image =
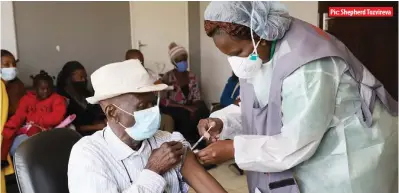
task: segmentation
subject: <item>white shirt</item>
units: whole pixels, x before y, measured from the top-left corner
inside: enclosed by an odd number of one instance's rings
[[[158,131],[152,138],[143,141],[141,148],[136,152],[119,139],[108,126],[103,130],[99,131],[90,136],[85,137],[80,140],[73,146],[70,157],[68,169],[68,179],[69,191],[72,193],[161,193],[175,193],[186,192],[188,189],[188,185],[182,181],[182,177],[180,172],[181,164],[161,176],[150,170],[144,169],[152,150],[157,148],[165,142],[172,141],[179,141],[189,148],[189,145],[181,134],[176,132],[172,134],[162,131]]]

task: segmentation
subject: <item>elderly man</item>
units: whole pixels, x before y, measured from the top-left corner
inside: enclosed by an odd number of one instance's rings
[[[174,125],[174,121],[172,117],[166,114],[161,114],[161,123],[160,130],[171,132],[173,132],[175,127]],[[144,66],[144,57],[141,51],[136,49],[131,49],[126,52],[126,54],[125,59],[128,60],[134,59],[138,59],[143,66]],[[156,73],[154,72],[150,69],[146,68],[146,70],[154,82],[154,84],[158,84],[161,83],[160,76]]]
[[[102,67],[93,73],[91,77],[95,95],[86,100],[93,104],[99,103],[107,117],[108,121],[107,127],[91,136],[85,137],[75,144],[71,153],[68,170],[69,187],[70,193],[115,193],[119,192],[128,193],[182,193],[188,191],[188,183],[196,191],[200,193],[211,193],[226,192],[214,178],[206,172],[196,159],[182,135],[178,133],[169,133],[158,130],[160,123],[160,114],[157,99],[154,93],[165,89],[168,85],[160,84],[154,85],[147,72],[138,60],[128,60],[123,62],[110,64]]]

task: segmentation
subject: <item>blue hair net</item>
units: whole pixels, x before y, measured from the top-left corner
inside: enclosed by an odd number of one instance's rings
[[[205,20],[213,21],[226,22],[238,24],[246,26],[251,28],[251,18],[252,8],[254,8],[253,18],[252,29],[260,38],[270,41],[281,39],[289,28],[291,23],[291,18],[288,13],[288,11],[284,5],[278,2],[268,1],[253,1],[255,2],[247,1],[212,1],[205,10],[204,17]]]

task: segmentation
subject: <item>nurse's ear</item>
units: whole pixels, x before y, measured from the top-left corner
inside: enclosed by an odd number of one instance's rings
[[[260,45],[263,46],[267,46],[267,44],[268,44],[266,40],[261,40],[261,41]]]
[[[260,42],[260,45],[266,47],[271,47],[272,46],[272,42],[265,40],[262,39]]]
[[[257,48],[258,53],[260,58],[261,58],[264,63],[268,62],[270,59],[270,53],[272,42],[264,40],[261,40],[261,41],[258,47]]]

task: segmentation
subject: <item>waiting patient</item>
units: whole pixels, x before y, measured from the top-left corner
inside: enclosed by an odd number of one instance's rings
[[[17,62],[14,56],[10,51],[1,48],[1,72],[0,70],[1,86],[0,96],[1,102],[1,108],[0,106],[1,114],[0,131],[2,132],[4,126],[10,116],[14,115],[17,108],[18,104],[20,100],[25,94],[25,87],[21,80],[18,77]],[[8,161],[1,161],[1,191],[5,193],[5,176],[8,175],[13,174],[14,172],[11,162],[10,156],[8,156]]]
[[[86,135],[90,135],[99,130],[103,129],[106,125],[105,116],[101,109],[99,105],[92,105],[87,103],[86,98],[93,95],[92,89],[89,89],[87,75],[86,71],[84,67],[80,62],[76,61],[69,61],[64,65],[62,69],[59,73],[57,79],[57,92],[68,99],[67,114],[75,114],[76,118],[73,123],[79,133],[84,136]]]
[[[162,78],[162,82],[174,87],[174,90],[167,91],[163,96],[161,101],[162,103],[162,112],[173,117],[176,126],[176,130],[182,133],[186,139],[193,143],[194,143],[200,138],[197,132],[197,125],[200,119],[207,118],[209,115],[209,111],[206,105],[201,99],[201,93],[196,75],[192,72],[188,71],[188,53],[185,48],[172,42],[169,46],[169,54],[171,62],[175,68],[166,73]]]
[[[1,71],[0,75],[2,80],[6,86],[6,89],[9,100],[8,112],[8,116],[10,117],[15,114],[16,111],[20,100],[25,94],[26,92],[25,86],[22,81],[18,78],[18,73],[17,62],[13,54],[7,50],[1,49]]]
[[[208,173],[203,168],[197,161],[188,144],[182,135],[178,133],[170,133],[158,130],[160,123],[160,112],[155,92],[158,92],[167,88],[166,84],[154,84],[147,72],[138,60],[128,60],[123,62],[110,64],[102,67],[92,74],[91,78],[95,93],[93,97],[86,98],[90,104],[100,104],[107,117],[108,123],[104,129],[82,139],[75,144],[71,152],[68,169],[69,192],[74,193],[173,193],[187,193],[189,184],[197,193],[215,193],[226,192],[214,178]]]
[[[4,127],[2,134],[3,138],[1,150],[1,161],[6,160],[9,150],[12,155],[20,144],[29,137],[34,135],[43,131],[49,130],[58,125],[64,118],[66,111],[66,102],[65,98],[53,92],[53,78],[44,71],[40,71],[39,74],[33,77],[33,83],[34,91],[27,92],[27,94],[21,99],[16,112],[7,122]]]

